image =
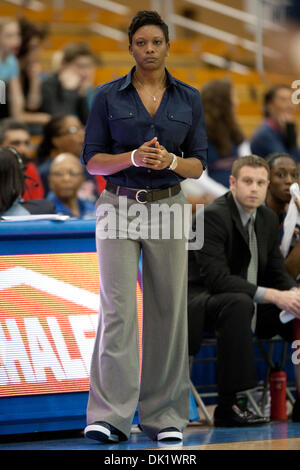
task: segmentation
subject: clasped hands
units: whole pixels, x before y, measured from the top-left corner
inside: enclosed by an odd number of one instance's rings
[[[154,170],[160,170],[168,168],[172,162],[174,156],[168,152],[163,146],[159,144],[156,136],[152,140],[148,141],[143,144],[136,150],[134,155],[134,159],[137,165],[143,167],[150,168]]]

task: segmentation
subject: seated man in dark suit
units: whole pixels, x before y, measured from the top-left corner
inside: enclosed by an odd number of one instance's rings
[[[267,190],[269,183],[269,168],[264,159],[256,156],[238,158],[233,165],[230,180],[230,191],[207,206],[204,211],[204,243],[202,249],[189,252],[189,328],[190,354],[196,354],[200,348],[203,331],[216,332],[217,339],[218,393],[219,397],[214,416],[215,426],[245,426],[261,424],[267,421],[247,411],[242,412],[236,404],[236,393],[256,387],[257,382],[254,351],[252,337],[254,330],[258,337],[269,338],[277,334],[289,341],[293,340],[293,322],[282,324],[279,318],[280,310],[287,310],[300,319],[300,290],[296,288],[296,282],[287,272],[278,245],[278,219],[276,214],[264,205]]]

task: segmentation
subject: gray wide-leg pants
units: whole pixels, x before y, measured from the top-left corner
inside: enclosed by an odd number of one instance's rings
[[[106,213],[116,211],[119,216],[118,197],[106,191],[101,195],[98,207],[96,235],[100,272],[100,312],[98,328],[91,364],[89,397],[87,413],[87,422],[104,421],[110,423],[129,437],[135,410],[138,405],[140,424],[144,431],[150,438],[155,439],[158,432],[164,428],[173,427],[183,430],[189,420],[189,381],[187,323],[187,244],[184,234],[179,240],[174,235],[173,223],[171,220],[171,236],[167,239],[151,239],[151,236],[135,239],[136,235],[129,233],[127,238],[123,238],[124,220],[119,225],[116,230],[118,238],[104,238],[101,223],[106,208]],[[140,374],[136,296],[136,284],[141,251],[143,259],[143,334],[141,379]],[[170,206],[182,207],[186,200],[180,192],[178,195],[158,201],[165,206],[166,214]],[[149,215],[143,227],[155,226],[158,222]],[[127,199],[128,209],[137,202]],[[147,204],[148,213],[151,205],[156,203]],[[177,223],[183,223],[176,215]]]

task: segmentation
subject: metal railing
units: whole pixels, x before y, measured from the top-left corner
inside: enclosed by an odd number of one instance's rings
[[[230,44],[239,46],[249,51],[256,53],[257,49],[257,43],[253,41],[239,37],[239,36],[232,33],[229,33],[219,29],[197,21],[186,18],[177,14],[173,14],[171,18],[176,25],[181,26],[204,35]],[[272,49],[268,47],[264,47],[263,50],[264,55],[274,58],[278,57],[278,53]]]
[[[115,28],[113,28],[109,26],[98,23],[92,23],[90,26],[90,30],[95,33],[103,36],[108,37],[111,39],[121,42],[125,41],[127,38],[127,34]]]
[[[264,6],[265,0],[256,0],[256,15],[223,4],[214,0],[185,0],[185,2],[221,14],[250,25],[254,27],[254,40],[243,38],[237,35],[185,17],[178,14],[174,13],[174,4],[173,0],[164,0],[164,2],[157,0],[151,0],[149,7],[153,9],[157,9],[165,18],[169,26],[170,32],[170,37],[174,39],[176,36],[176,26],[182,27],[197,33],[226,43],[232,45],[238,46],[255,54],[256,64],[256,69],[259,73],[263,73],[264,69],[264,57],[276,59],[280,58],[278,52],[269,47],[263,46],[263,31],[267,29],[275,32],[282,31],[283,27],[274,22],[264,18]],[[89,4],[125,15],[130,13],[130,8],[113,1],[107,0],[81,0]],[[244,73],[248,70],[236,62],[229,65],[228,61],[224,61],[224,58],[215,54],[203,53],[202,57],[204,61],[222,67],[222,63],[232,70],[234,69],[240,73]],[[119,41],[124,41],[124,34],[106,25],[94,24],[91,28],[95,32]]]
[[[261,73],[264,71],[264,57],[280,59],[278,52],[269,47],[265,47],[263,43],[263,34],[266,29],[276,32],[284,30],[281,25],[263,17],[266,5],[282,12],[282,5],[285,0],[250,0],[256,3],[256,14],[237,9],[214,0],[183,0],[185,3],[194,5],[199,8],[203,9],[207,9],[239,21],[254,27],[254,40],[250,40],[239,36],[230,32],[222,30],[201,22],[187,18],[181,15],[174,13],[174,0],[149,0],[149,8],[157,10],[165,19],[169,26],[171,40],[176,38],[176,26],[179,26],[202,35],[221,41],[228,44],[238,46],[255,54],[257,71]],[[81,0],[83,4],[88,4],[100,9],[116,13],[127,18],[131,13],[131,7],[112,0]],[[106,24],[92,23],[90,27],[92,31],[104,36],[120,42],[124,41],[125,37],[125,33]],[[16,5],[25,6],[34,10],[40,10],[44,8],[43,2],[37,0],[5,0]],[[225,59],[221,56],[207,53],[202,59],[221,67]],[[53,8],[61,11],[64,7],[64,0],[52,0]],[[241,64],[235,63],[234,67],[241,70]],[[242,73],[247,70],[244,68]]]
[[[87,3],[96,7],[109,11],[122,15],[127,16],[130,12],[130,8],[125,5],[119,3],[111,0],[82,0],[83,3]]]
[[[257,26],[257,15],[228,6],[213,0],[184,0],[188,3],[194,4],[202,8],[208,9],[221,14],[243,22],[250,25]],[[276,31],[280,31],[283,29],[279,24],[269,20],[263,18],[263,28]],[[264,0],[260,3],[265,3]],[[254,3],[256,1],[250,0]]]
[[[12,3],[10,4],[16,5],[21,7],[25,7],[32,10],[37,11],[41,11],[44,9],[44,5],[41,1],[35,0],[6,0],[7,3]]]

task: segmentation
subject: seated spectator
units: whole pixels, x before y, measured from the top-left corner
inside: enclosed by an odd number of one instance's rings
[[[21,44],[17,56],[20,69],[20,80],[25,102],[24,107],[25,111],[30,112],[36,112],[40,111],[42,98],[41,95],[42,70],[41,63],[41,47],[47,35],[48,30],[46,26],[39,25],[31,22],[25,18],[21,18],[18,23],[20,28],[21,36]],[[32,134],[38,134],[42,131],[39,126],[33,125],[29,128]]]
[[[77,157],[69,153],[64,153],[59,155],[52,161],[50,171],[49,180],[49,184],[51,191],[46,198],[50,200],[55,204],[55,209],[56,213],[81,218],[90,218],[95,217],[95,207],[93,203],[78,198],[77,193],[84,180],[84,174],[82,165]]]
[[[41,104],[41,75],[42,71],[41,66],[41,46],[47,35],[47,28],[31,22],[27,18],[22,18],[19,20],[19,24],[21,35],[21,42],[17,57],[19,62],[21,82],[23,92],[25,99],[25,109],[31,111],[39,111]]]
[[[288,154],[279,152],[269,155],[266,160],[270,168],[270,184],[267,192],[266,201],[266,205],[274,211],[278,215],[279,219],[280,241],[283,234],[283,224],[291,197],[290,190],[291,185],[298,182],[299,172],[296,162],[292,156]],[[300,253],[296,256],[297,251],[296,247],[299,237],[298,232],[292,240],[292,249],[285,260],[287,269],[294,279],[296,279],[300,273]],[[300,249],[300,242],[299,244],[299,251]]]
[[[233,162],[238,156],[250,155],[250,147],[237,121],[236,113],[237,101],[237,97],[234,89],[230,81],[224,80],[214,80],[205,84],[201,91],[201,96],[204,109],[207,135],[208,139],[208,158],[207,162],[208,176],[224,186],[229,188],[229,179]]]
[[[41,110],[52,115],[57,114],[69,114],[77,116],[83,124],[86,124],[89,111],[89,105],[90,93],[93,93],[94,71],[95,59],[89,47],[84,43],[75,43],[67,46],[64,50],[62,61],[59,71],[48,76],[42,83],[42,101]]]
[[[300,289],[296,288],[296,282],[287,272],[278,245],[278,219],[275,213],[264,205],[269,182],[269,168],[265,160],[256,156],[247,156],[234,161],[230,178],[230,191],[213,202],[204,209],[204,243],[202,249],[189,252],[189,285],[188,302],[190,354],[196,354],[201,344],[201,338],[204,331],[215,332],[217,340],[217,370],[218,404],[214,413],[215,426],[245,426],[261,424],[266,421],[247,410],[243,413],[236,403],[236,393],[253,388],[257,385],[256,369],[252,333],[265,340],[278,334],[291,343],[294,339],[293,322],[282,324],[279,318],[280,310],[287,310],[300,319]],[[197,216],[195,222],[197,227]]]
[[[13,110],[9,108],[13,108],[18,104],[14,102],[14,97],[17,101],[18,99],[19,74],[19,67],[16,55],[20,46],[21,40],[18,24],[15,20],[6,18],[1,18],[0,23],[0,78],[6,85],[6,98],[5,103],[1,104],[0,109],[0,118],[8,117]],[[11,106],[8,105],[9,101]]]
[[[43,137],[37,150],[38,168],[43,184],[46,196],[49,191],[49,184],[48,180],[51,162],[53,158],[62,153],[68,152],[74,154],[79,160],[84,138],[84,127],[76,116],[70,115],[58,115],[53,117],[43,130]],[[94,201],[98,195],[97,179],[85,170],[85,180],[80,189],[80,198]]]
[[[55,213],[53,203],[44,199],[38,200],[24,201],[21,196],[23,194],[25,187],[25,181],[23,167],[23,161],[20,155],[14,148],[6,147],[0,147],[0,217],[5,216],[19,216],[33,214],[51,214]]]
[[[12,147],[16,149],[20,155],[23,161],[25,177],[25,190],[22,196],[25,201],[32,199],[42,199],[44,196],[44,188],[39,173],[35,164],[30,158],[31,144],[31,137],[25,124],[23,124],[11,118],[7,118],[0,122],[0,145],[5,146]]]
[[[25,111],[25,102],[20,80],[20,74],[18,61],[16,57],[21,45],[21,38],[19,25],[17,21],[13,19],[0,18],[0,78],[6,85],[6,96],[5,103],[0,105],[0,118],[8,117],[10,116],[23,122],[28,123],[34,123],[45,124],[49,119],[49,115],[42,113],[33,113]]]
[[[265,159],[270,154],[276,152],[290,153],[298,163],[300,161],[300,152],[299,137],[296,130],[295,115],[296,106],[292,102],[292,91],[289,85],[276,85],[266,92],[264,99],[264,113],[265,119],[252,137],[250,145],[252,153],[259,155]]]
[[[288,154],[282,153],[274,153],[266,158],[270,168],[270,183],[267,194],[266,201],[266,205],[273,210],[279,217],[280,242],[283,236],[283,224],[291,197],[290,190],[290,186],[294,183],[298,183],[299,173],[297,165],[293,157]],[[297,224],[291,239],[290,248],[284,260],[286,268],[289,273],[299,284],[300,264],[300,234],[299,227]],[[300,400],[297,400],[296,404],[293,408],[293,412],[292,417],[294,421],[300,421]],[[293,322],[295,340],[300,340],[300,320],[296,318]],[[297,389],[299,396],[300,386],[300,366],[295,367]]]

